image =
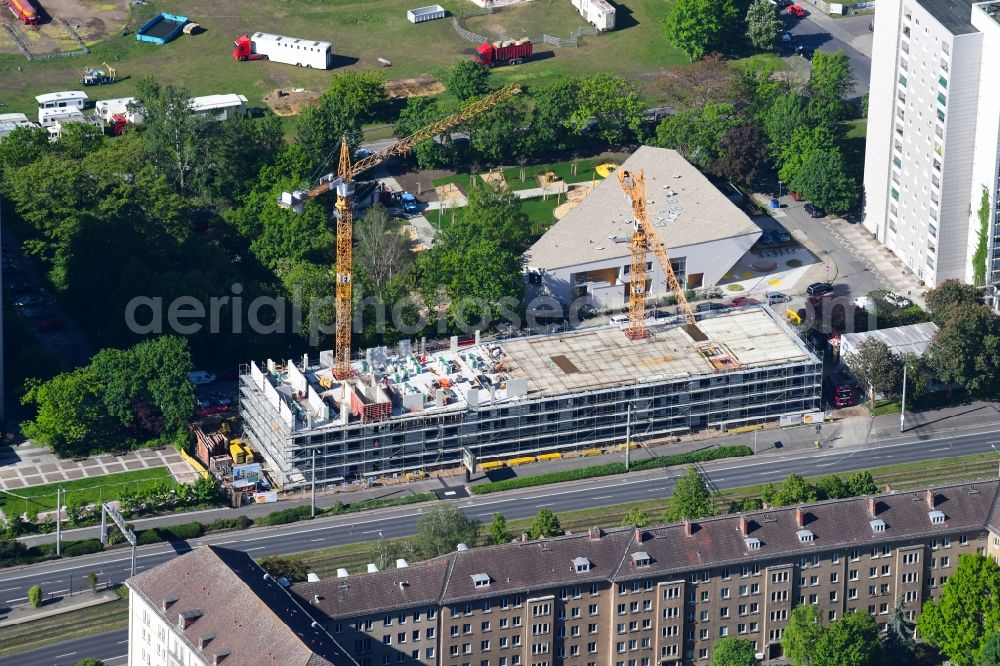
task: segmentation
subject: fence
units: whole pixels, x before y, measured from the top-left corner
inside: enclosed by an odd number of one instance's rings
[[[563,39],[545,34],[543,34],[543,42],[552,45],[562,47],[578,47],[580,38],[584,36],[595,36],[600,33],[596,28],[589,26],[579,28],[571,33],[570,39]]]
[[[45,61],[68,57],[75,57],[89,54],[90,50],[76,32],[65,19],[60,18],[56,20],[63,27],[71,38],[81,47],[74,51],[59,52],[39,55],[33,54],[30,49],[31,43],[18,27],[10,23],[4,23],[4,27],[14,40],[22,54],[30,61]]]
[[[490,40],[486,37],[475,33],[465,28],[464,21],[466,18],[485,15],[492,12],[485,10],[474,10],[470,11],[464,11],[459,14],[453,15],[452,20],[454,30],[461,38],[476,44],[481,44]]]

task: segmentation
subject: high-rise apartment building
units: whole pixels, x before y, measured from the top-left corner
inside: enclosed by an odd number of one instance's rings
[[[949,278],[990,285],[1000,281],[1000,231],[997,227],[998,147],[1000,140],[1000,92],[990,74],[1000,59],[1000,2],[975,3],[968,0],[880,0],[876,10],[865,168],[865,226],[930,288]]]

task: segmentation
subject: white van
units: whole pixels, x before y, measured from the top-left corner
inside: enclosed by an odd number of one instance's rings
[[[624,325],[629,323],[629,315],[626,313],[613,315],[609,320],[609,325],[620,327]]]

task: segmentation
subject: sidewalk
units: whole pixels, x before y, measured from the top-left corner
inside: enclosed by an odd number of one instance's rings
[[[49,596],[49,600],[45,600],[40,608],[34,608],[27,602],[9,608],[0,613],[0,628],[22,624],[43,618],[61,614],[80,609],[108,603],[121,599],[115,590],[104,590],[95,593],[86,588],[86,581],[80,581],[84,588],[72,596],[56,597]]]
[[[633,460],[731,445],[746,445],[755,449],[758,455],[785,455],[797,451],[813,450],[818,439],[823,448],[845,449],[900,437],[898,413],[871,418],[864,407],[853,407],[831,413],[835,420],[824,423],[818,434],[812,425],[784,429],[771,425],[755,433],[723,434],[716,431],[647,442],[630,453]],[[907,415],[905,436],[928,436],[976,426],[1000,425],[1000,403],[971,403],[953,407]],[[317,494],[316,505],[321,508],[333,507],[337,502],[351,503],[370,499],[395,497],[464,487],[464,475],[457,469],[454,476],[428,479],[394,486],[363,489],[357,491]],[[278,504],[247,505],[238,510],[223,508],[173,514],[130,521],[138,530],[196,520],[207,523],[217,518],[232,518],[241,514],[254,518],[278,510],[309,504],[309,494],[305,492],[283,498]],[[520,477],[623,461],[624,451],[599,456],[577,457],[502,469],[502,474]],[[95,526],[63,531],[64,540],[98,537],[99,528]],[[54,541],[54,534],[25,537],[19,539],[29,546]],[[473,477],[473,484],[490,480],[482,472]]]
[[[890,282],[892,291],[905,296],[924,309],[925,305],[922,292],[926,289],[921,286],[918,278],[902,262],[883,245],[873,238],[871,233],[861,224],[851,224],[840,218],[835,218],[831,221],[827,221],[828,228],[834,236],[842,239],[845,246],[849,246],[855,255],[866,260],[882,275]]]

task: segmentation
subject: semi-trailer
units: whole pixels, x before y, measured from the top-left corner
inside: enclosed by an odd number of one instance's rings
[[[39,12],[33,4],[28,0],[6,0],[7,6],[16,17],[26,25],[37,26],[39,23]]]
[[[332,65],[332,43],[302,39],[280,35],[258,32],[250,36],[245,34],[234,40],[233,56],[237,61],[260,60],[267,60],[309,68],[330,69]]]
[[[533,52],[533,45],[530,39],[525,38],[517,40],[508,40],[482,43],[477,47],[475,57],[480,64],[490,67],[519,64],[529,59]]]

